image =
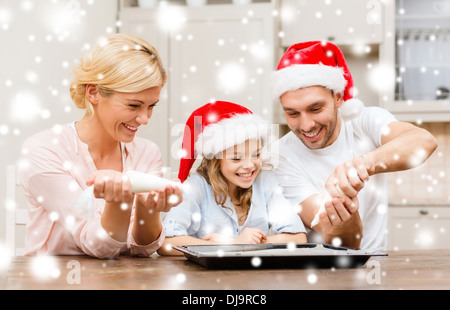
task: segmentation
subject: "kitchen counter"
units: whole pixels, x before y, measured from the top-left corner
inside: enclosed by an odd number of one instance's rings
[[[389,207],[421,207],[425,206],[430,207],[450,207],[450,201],[415,201],[405,202],[394,200],[388,202]]]
[[[50,260],[27,257],[14,257],[0,284],[0,288],[11,290],[118,290],[133,289],[156,290],[304,290],[312,289],[389,290],[408,289],[406,290],[450,289],[450,249],[446,250],[415,250],[389,251],[387,256],[372,257],[363,268],[349,269],[263,269],[241,270],[208,270],[182,257],[165,257],[154,255],[150,258],[119,257],[113,260],[101,260],[84,256],[54,256]]]

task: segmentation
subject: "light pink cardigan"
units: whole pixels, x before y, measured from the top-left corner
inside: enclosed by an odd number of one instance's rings
[[[161,245],[165,237],[163,228],[159,238],[149,245],[137,245],[132,236],[133,212],[127,242],[119,242],[108,235],[101,225],[101,217],[105,203],[103,199],[97,199],[86,191],[86,180],[97,170],[88,149],[87,145],[78,138],[73,124],[58,125],[34,135],[26,140],[22,149],[23,158],[20,162],[19,178],[28,200],[29,220],[26,230],[25,255],[35,255],[41,253],[61,255],[81,255],[85,254],[99,258],[111,258],[123,254],[127,254],[139,256],[148,256],[155,252]],[[136,170],[162,176],[162,165],[160,149],[154,143],[136,136],[133,142],[121,145],[124,153],[124,170]]]

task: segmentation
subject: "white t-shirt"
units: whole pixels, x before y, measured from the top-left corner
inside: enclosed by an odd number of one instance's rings
[[[306,147],[303,143],[293,132],[289,132],[272,146],[274,153],[273,159],[274,171],[280,182],[285,196],[294,204],[299,204],[311,195],[324,191],[324,184],[336,166],[381,146],[382,131],[391,123],[397,121],[391,113],[378,107],[365,107],[359,115],[349,121],[343,121],[339,135],[336,141],[331,145],[322,149],[312,150]],[[385,174],[372,175],[358,195],[359,203],[359,211],[363,224],[363,237],[361,241],[361,249],[386,248],[387,210],[388,205],[387,182]]]

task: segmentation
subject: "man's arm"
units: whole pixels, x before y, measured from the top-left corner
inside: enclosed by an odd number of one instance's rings
[[[375,174],[405,170],[416,167],[425,162],[438,146],[437,139],[427,131],[409,123],[401,122],[394,122],[389,125],[383,134],[381,141],[382,145],[376,149],[336,167],[335,171],[331,174],[324,186],[332,197],[343,197],[342,193],[351,199],[355,199],[369,177]],[[345,212],[339,211],[338,207],[328,204],[326,210],[328,214],[322,214],[320,218],[320,223],[315,230],[321,232],[327,242],[335,236],[341,238],[342,244],[347,247],[358,248],[362,235],[362,225],[358,212],[350,212],[349,204],[344,204],[351,215],[350,217],[346,216]]]
[[[335,171],[331,174],[325,185],[325,187],[332,197],[337,197],[341,194],[338,189],[351,198],[355,197],[362,188],[371,175],[381,173],[398,171],[410,169],[418,166],[425,162],[438,146],[436,138],[427,131],[409,123],[401,122],[395,122],[388,125],[382,136],[381,141],[382,145],[376,149],[368,152],[345,163],[336,167]]]
[[[373,151],[366,153],[364,156],[368,165],[367,170],[370,176],[378,173],[398,171],[414,168],[425,162],[438,146],[437,139],[430,133],[426,130],[408,123],[402,122],[394,122],[389,125],[387,131],[382,136],[382,146]]]

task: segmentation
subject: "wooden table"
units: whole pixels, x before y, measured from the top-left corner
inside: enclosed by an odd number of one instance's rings
[[[364,267],[357,269],[278,269],[230,270],[208,270],[182,257],[163,257],[156,255],[149,258],[120,257],[114,260],[101,260],[83,256],[55,256],[48,262],[44,259],[39,260],[29,257],[13,257],[8,270],[3,270],[0,289],[15,290],[53,289],[60,290],[117,290],[140,289],[151,290],[292,290],[325,289],[390,290],[405,289],[409,290],[424,289],[450,289],[450,250],[415,250],[413,251],[393,251],[382,257],[372,257]]]

